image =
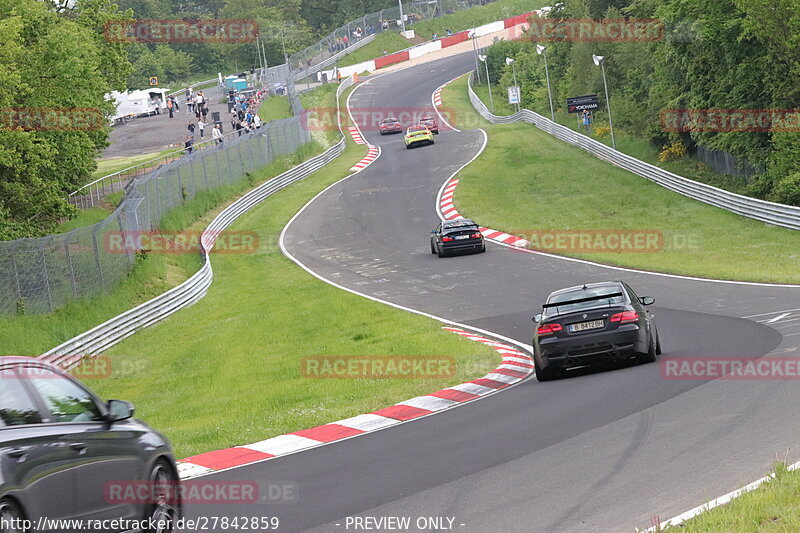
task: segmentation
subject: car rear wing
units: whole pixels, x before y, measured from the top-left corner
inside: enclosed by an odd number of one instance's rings
[[[544,309],[568,305],[573,304],[586,302],[600,300],[621,296],[624,294],[621,292],[617,292],[615,293],[611,293],[582,298],[560,302],[542,304]]]

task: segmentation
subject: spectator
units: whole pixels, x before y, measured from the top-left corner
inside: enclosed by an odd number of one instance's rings
[[[242,130],[244,127],[241,121],[240,120],[236,120],[235,123],[235,129],[237,132],[239,137],[240,136],[242,135]]]
[[[215,125],[212,131],[212,137],[217,144],[222,145],[223,143],[223,135],[221,131],[220,126],[219,124],[215,124]]]
[[[236,129],[236,125],[239,122],[238,117],[235,111],[232,111],[231,116],[231,122],[230,120],[232,131]]]
[[[171,96],[167,98],[167,107],[169,114],[169,119],[173,118],[174,110],[174,101],[172,97]]]
[[[200,137],[203,138],[204,136],[204,130],[207,123],[202,120],[199,120],[197,125],[199,130]]]
[[[187,155],[192,153],[193,149],[193,137],[189,134],[186,138],[185,143],[185,147],[186,153]]]
[[[190,121],[188,124],[187,128],[191,137],[193,138],[194,136],[195,129],[195,125],[194,123]]]
[[[590,128],[592,121],[591,113],[587,110],[583,110],[582,115],[582,122],[587,133],[587,134],[590,133]]]
[[[258,114],[254,115],[253,120],[254,127],[257,129],[261,127],[261,120]]]

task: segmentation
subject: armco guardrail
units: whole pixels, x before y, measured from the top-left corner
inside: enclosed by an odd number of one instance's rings
[[[741,195],[677,175],[618,151],[569,128],[553,122],[545,117],[527,109],[509,116],[497,116],[491,113],[483,102],[472,90],[472,74],[468,83],[469,98],[473,106],[481,116],[492,123],[498,124],[522,121],[532,124],[541,130],[567,143],[577,146],[598,157],[628,171],[648,179],[664,187],[691,198],[741,215],[775,225],[796,230],[800,229],[800,207],[771,202]]]
[[[217,235],[231,224],[240,216],[271,195],[289,185],[304,178],[324,166],[342,153],[345,147],[345,139],[343,135],[337,143],[323,153],[266,182],[248,193],[221,212],[209,225],[201,239],[204,261],[202,268],[188,280],[159,296],[111,319],[96,327],[65,342],[43,354],[39,358],[68,369],[76,365],[83,357],[97,355],[138,331],[168,317],[173,313],[194,303],[205,295],[213,280],[213,272],[209,253],[212,249]],[[337,101],[342,92],[354,83],[349,77],[337,88]]]

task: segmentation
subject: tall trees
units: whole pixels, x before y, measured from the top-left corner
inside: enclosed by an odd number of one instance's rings
[[[53,4],[31,0],[0,0],[0,63],[4,71],[0,81],[0,107],[3,119],[0,125],[0,237],[5,239],[39,234],[53,228],[60,218],[73,212],[63,197],[96,168],[94,160],[97,150],[106,146],[108,130],[103,116],[112,110],[104,95],[114,89],[123,89],[129,66],[122,44],[105,42],[100,31],[106,20],[124,18],[108,0],[88,0],[80,3],[80,7],[57,12]]]

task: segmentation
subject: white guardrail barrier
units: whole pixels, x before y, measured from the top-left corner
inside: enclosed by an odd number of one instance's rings
[[[527,109],[522,110],[509,116],[494,116],[472,89],[472,74],[468,82],[469,97],[473,106],[482,117],[494,124],[502,124],[522,121],[532,124],[541,130],[563,141],[583,149],[597,157],[685,196],[741,215],[775,225],[796,230],[800,229],[800,207],[771,202],[741,195],[677,175],[627,155],[560,124],[555,123],[541,115]]]
[[[306,177],[339,156],[345,150],[345,138],[342,133],[342,138],[328,150],[253,189],[220,213],[209,225],[201,238],[201,244],[204,262],[200,270],[180,285],[65,342],[38,357],[68,370],[86,356],[95,356],[138,331],[166,318],[173,313],[189,306],[201,299],[205,295],[213,280],[213,271],[209,255],[217,235],[243,214],[271,195],[289,185]],[[338,98],[345,89],[353,85],[353,78],[348,78],[337,88],[337,108],[339,107]]]

